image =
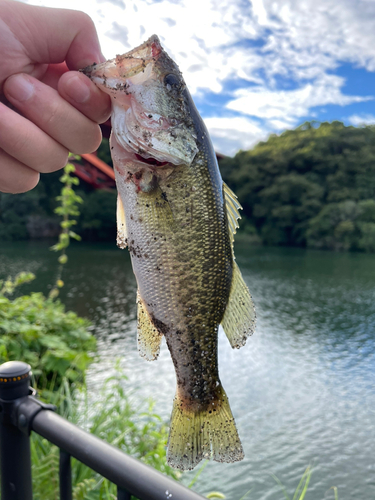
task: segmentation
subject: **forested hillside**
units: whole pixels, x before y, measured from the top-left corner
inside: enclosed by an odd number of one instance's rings
[[[361,128],[347,127],[340,122],[316,124],[306,123],[295,130],[287,131],[278,136],[273,135],[266,142],[262,142],[249,151],[241,151],[233,158],[225,158],[220,164],[223,177],[237,195],[243,207],[246,219],[245,228],[257,233],[265,244],[301,246],[333,249],[375,251],[375,127],[370,126]]]
[[[49,174],[42,174],[40,181],[36,188],[26,193],[16,195],[0,193],[0,242],[15,240],[56,238],[60,231],[59,217],[53,213],[57,203],[56,198],[60,193],[62,186],[58,179],[62,176],[62,170]],[[73,229],[87,241],[116,241],[116,191],[95,190],[82,181],[75,190],[83,199],[83,204],[79,206],[81,212],[77,219],[78,225]],[[109,152],[108,139],[103,139],[102,145],[98,151],[98,156],[107,163],[112,164]]]
[[[241,151],[232,158],[224,158],[219,162],[223,178],[238,196],[244,209],[241,230],[252,234],[254,240],[270,245],[286,245],[345,250],[375,251],[375,126],[359,128],[345,126],[340,122],[318,124],[313,122],[283,133],[279,136],[273,135],[266,142],[262,142],[249,151]],[[58,180],[62,173],[43,175],[38,187],[28,193],[18,195],[0,194],[0,241],[34,238],[56,237],[59,227],[58,220],[53,211],[61,186]],[[116,196],[114,192],[96,191],[81,182],[78,191],[84,200],[76,230],[86,241],[115,240],[115,210]],[[105,161],[110,162],[108,144],[105,139],[98,155]]]

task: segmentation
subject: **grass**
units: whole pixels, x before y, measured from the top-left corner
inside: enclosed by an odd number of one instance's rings
[[[154,412],[152,401],[139,403],[126,392],[126,376],[120,374],[106,380],[95,401],[91,401],[90,395],[86,387],[78,391],[73,389],[66,379],[57,390],[49,392],[49,402],[58,405],[58,413],[68,420],[109,443],[135,458],[176,479],[181,475],[166,464],[166,445],[168,434],[168,428],[159,415]],[[59,450],[45,439],[33,433],[31,441],[31,449],[33,469],[33,488],[35,500],[59,500],[58,476]],[[116,498],[116,486],[100,476],[83,464],[73,459],[72,468],[73,500],[108,500]]]
[[[310,465],[305,471],[298,485],[292,498],[292,500],[304,500],[307,491],[311,476],[312,472]],[[287,500],[291,500],[284,486],[279,479],[275,475],[271,474],[277,483],[281,488],[286,499]]]
[[[311,466],[308,466],[305,471],[293,495],[292,499],[290,497],[281,481],[273,474],[271,474],[275,480],[282,490],[285,498],[287,500],[304,500],[306,495],[312,474],[312,470]],[[338,500],[338,491],[336,487],[329,488],[334,490],[335,500]]]
[[[119,370],[116,375],[106,379],[100,391],[96,393],[94,402],[86,386],[77,389],[72,386],[69,380],[65,379],[57,389],[52,387],[50,391],[44,391],[43,394],[48,394],[48,402],[57,405],[59,414],[68,420],[132,456],[177,480],[181,477],[181,473],[169,467],[166,463],[166,446],[168,435],[168,428],[159,415],[154,412],[152,401],[138,401],[135,394],[127,388],[127,378]],[[32,456],[34,500],[59,500],[59,483],[58,479],[59,463],[59,449],[33,432],[31,439],[31,452]],[[72,459],[73,500],[115,500],[117,496],[116,486],[78,461]],[[272,474],[273,478],[280,487],[286,500],[305,500],[313,470],[309,465],[303,474],[291,498],[280,480]],[[209,462],[205,461],[187,487],[191,488],[195,483]],[[226,499],[220,491],[212,491],[207,494],[207,498]],[[239,500],[251,499],[251,489]],[[337,488],[333,486],[335,500],[338,500]]]

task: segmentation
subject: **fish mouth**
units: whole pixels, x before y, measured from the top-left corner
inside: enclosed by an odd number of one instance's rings
[[[149,78],[151,70],[152,63],[156,61],[163,51],[159,39],[156,35],[152,35],[146,42],[126,53],[122,55],[117,55],[114,59],[98,64],[94,64],[85,68],[80,71],[90,78],[94,83],[105,91],[109,91],[126,90],[127,84],[126,80],[131,79],[133,84],[141,83]]]
[[[134,155],[137,160],[144,164],[146,164],[152,167],[162,167],[169,164],[167,161],[162,162],[157,160],[153,157],[144,157],[137,153],[134,154]]]

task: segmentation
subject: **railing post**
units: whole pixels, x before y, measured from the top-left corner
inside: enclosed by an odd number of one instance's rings
[[[26,422],[26,417],[22,414],[18,415],[17,408],[20,402],[20,398],[24,398],[29,394],[30,374],[31,367],[26,363],[14,361],[0,365],[0,466],[1,500],[32,500],[32,488],[30,446],[29,434],[19,430],[18,426],[22,428],[24,424],[22,417]]]
[[[128,492],[118,487],[117,488],[117,500],[131,500],[131,494]]]
[[[60,500],[72,500],[72,486],[71,465],[71,456],[67,453],[64,450],[60,449],[59,472],[60,497]]]

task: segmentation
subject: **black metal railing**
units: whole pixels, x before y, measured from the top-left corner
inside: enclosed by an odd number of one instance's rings
[[[1,500],[32,500],[32,484],[30,446],[30,434],[32,430],[60,448],[59,476],[60,486],[60,500],[72,500],[71,457],[75,458],[117,485],[117,500],[130,500],[132,495],[142,500],[200,500],[204,498],[150,467],[127,455],[100,439],[72,424],[54,412],[54,406],[44,404],[36,398],[30,389],[30,366],[22,362],[14,361],[5,363],[0,366],[0,466]]]

